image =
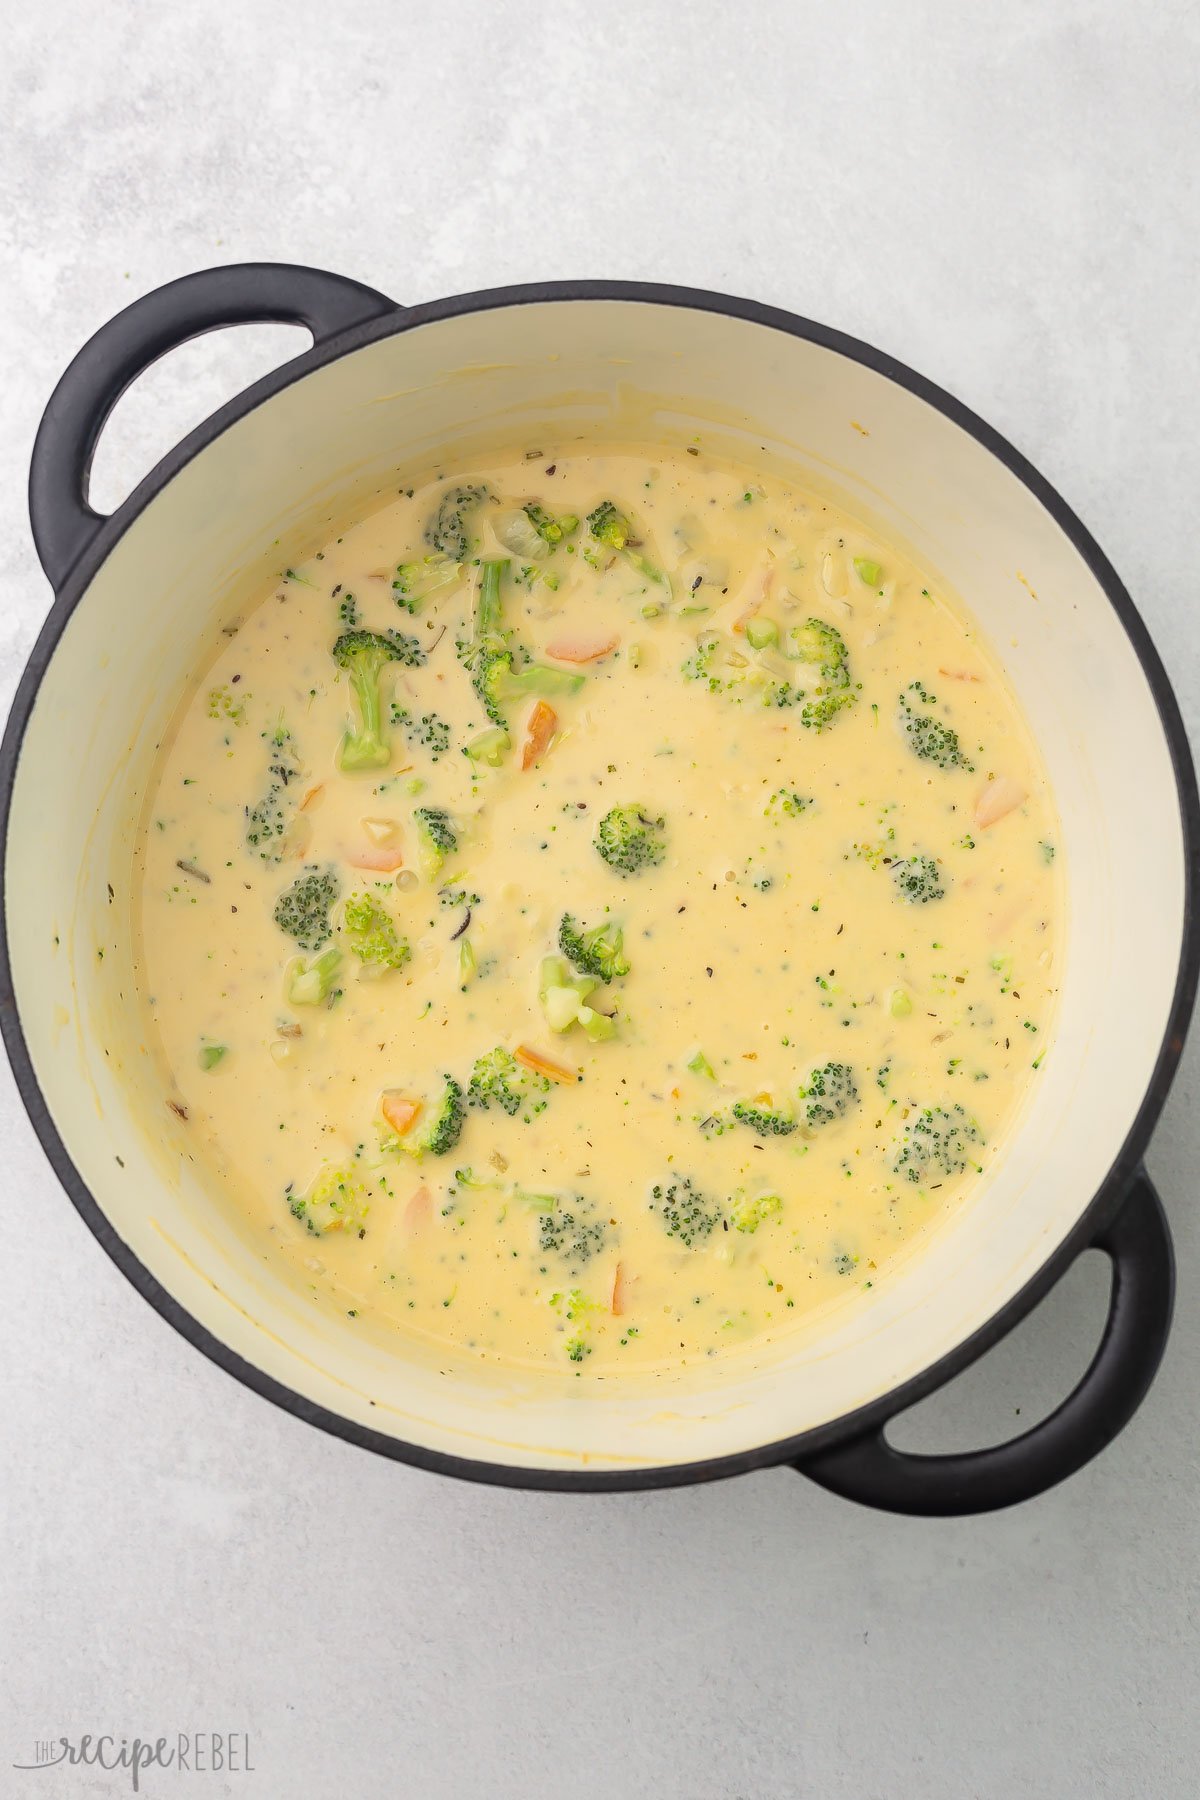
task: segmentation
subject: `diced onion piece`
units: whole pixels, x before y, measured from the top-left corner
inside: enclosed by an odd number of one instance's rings
[[[983,830],[992,826],[1022,804],[1027,796],[1026,791],[1020,784],[1010,777],[1002,775],[987,783],[977,798],[974,815],[976,825]]]

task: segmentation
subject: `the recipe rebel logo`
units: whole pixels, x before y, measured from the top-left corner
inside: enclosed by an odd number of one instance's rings
[[[15,1771],[36,1772],[64,1766],[86,1768],[127,1775],[133,1793],[139,1793],[142,1774],[151,1769],[171,1769],[188,1773],[228,1775],[255,1772],[248,1733],[202,1732],[178,1732],[149,1739],[101,1734],[84,1734],[74,1738],[63,1735],[35,1741],[31,1759],[12,1762]]]

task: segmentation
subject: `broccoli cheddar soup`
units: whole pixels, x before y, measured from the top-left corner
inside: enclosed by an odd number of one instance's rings
[[[1048,1048],[1062,930],[1055,815],[1044,769],[997,662],[954,600],[902,550],[821,496],[692,451],[575,450],[438,473],[284,570],[235,626],[164,743],[139,842],[140,982],[171,1105],[211,1188],[312,1303],[404,1345],[579,1375],[674,1369],[776,1337],[834,1302],[871,1306],[902,1253],[921,1244],[984,1180]]]

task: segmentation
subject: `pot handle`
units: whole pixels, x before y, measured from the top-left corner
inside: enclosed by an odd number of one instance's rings
[[[1169,1330],[1174,1293],[1174,1260],[1169,1229],[1160,1199],[1144,1170],[1139,1170],[1115,1216],[1080,1246],[1105,1250],[1114,1268],[1109,1313],[1098,1350],[1076,1389],[1043,1421],[1010,1442],[980,1451],[945,1455],[912,1454],[895,1449],[884,1436],[886,1423],[793,1465],[818,1484],[841,1496],[893,1512],[924,1516],[970,1515],[1015,1504],[1043,1493],[1090,1461],[1121,1431],[1141,1402],[1160,1363]]]
[[[103,426],[122,393],[162,355],[205,332],[240,323],[294,323],[308,327],[316,345],[351,327],[396,310],[393,300],[351,279],[311,267],[278,263],[245,263],[212,268],[184,276],[141,297],[102,326],[73,359],[54,390],[38,430],[31,461],[29,501],[32,532],[41,565],[56,591],[105,520],[88,504],[87,491],[92,458]]]

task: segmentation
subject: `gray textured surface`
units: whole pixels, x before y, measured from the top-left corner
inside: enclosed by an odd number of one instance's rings
[[[26,1794],[127,1792],[123,1778],[8,1771],[45,1734],[228,1729],[251,1733],[255,1775],[146,1777],[143,1791],[506,1800],[564,1793],[576,1800],[985,1800],[1192,1796],[1200,1783],[1197,1440],[1200,1351],[1197,1056],[1193,1045],[1151,1153],[1177,1232],[1181,1298],[1162,1376],[1132,1427],[1096,1465],[1038,1504],[979,1522],[897,1523],[834,1501],[784,1471],[706,1490],[590,1501],[489,1492],[390,1467],[306,1429],[228,1381],[159,1322],[100,1253],[53,1182],[3,1070],[0,1121],[8,1217],[0,1266],[4,1561],[0,1573],[0,1792]],[[272,257],[331,265],[408,300],[534,276],[623,275],[722,286],[795,308],[867,337],[945,383],[1016,440],[1075,504],[1125,575],[1173,671],[1193,731],[1200,720],[1200,629],[1196,583],[1197,9],[1017,0],[1002,9],[943,4],[577,5],[254,3],[8,3],[0,68],[0,371],[0,687],[6,700],[49,600],[23,522],[24,469],[41,404],[84,336],[139,291],[211,261]],[[1103,1314],[1103,1270],[1084,1265],[1008,1344],[903,1428],[911,1443],[966,1446],[1048,1408],[1084,1364]],[[208,339],[166,363],[124,403],[99,454],[96,496],[111,504],[182,431],[292,342],[270,329]]]

